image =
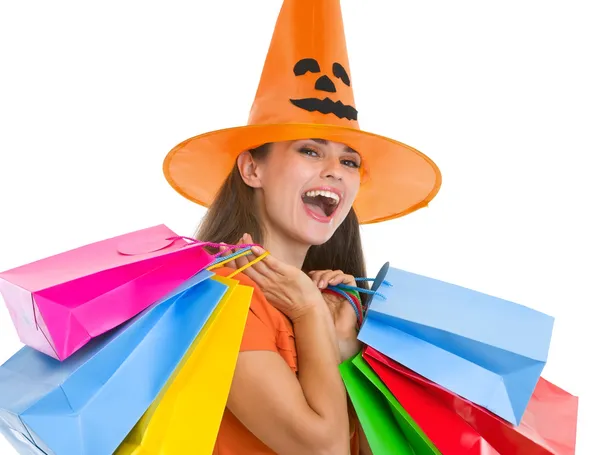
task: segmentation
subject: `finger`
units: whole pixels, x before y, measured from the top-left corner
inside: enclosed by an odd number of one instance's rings
[[[254,243],[252,238],[250,234],[246,233],[242,236],[242,243],[246,244],[250,244]]]
[[[327,286],[326,285],[326,281],[322,278],[328,273],[332,271],[330,270],[322,270],[318,271],[314,271],[311,277],[316,286],[322,289]]]
[[[245,232],[238,242],[237,245],[245,245],[251,243],[252,243],[252,239],[250,235],[246,233]],[[252,261],[256,256],[253,255],[252,252],[250,252],[243,256],[248,259],[245,263]],[[238,252],[242,250],[242,248],[238,248],[237,250]]]
[[[247,265],[251,262],[257,258],[252,254],[247,254],[237,259],[238,263],[236,266],[237,270],[242,269],[244,274],[253,281],[261,288],[265,285],[267,279],[263,270],[259,268],[255,268],[260,261],[249,266]]]
[[[350,284],[354,281],[351,275],[344,274],[342,271],[337,271],[332,274],[332,275],[327,277],[328,279],[329,284],[334,286],[342,283],[346,284]]]
[[[273,272],[262,264],[263,261],[253,262],[258,258],[258,251],[254,252],[248,252],[239,258],[238,269],[244,267],[243,273],[253,280],[256,284],[260,285],[265,284],[265,280],[273,278]],[[247,243],[248,238],[243,236],[240,243]],[[243,251],[239,247],[237,251]],[[254,263],[249,266],[247,264],[254,262]]]
[[[267,254],[262,260],[252,266],[259,270],[266,275],[270,275],[274,279],[276,275],[283,276],[287,274],[289,270],[288,266],[281,261],[269,254]],[[250,249],[256,257],[262,256],[266,251],[261,247],[255,246]]]
[[[251,259],[248,254],[246,254],[236,258],[233,262],[233,264],[235,264],[236,269],[238,269],[242,267],[248,263]],[[234,248],[231,253],[232,254],[238,254],[243,250],[240,248]],[[237,246],[238,245],[242,243],[242,238],[239,238],[241,239],[237,242]]]
[[[262,291],[265,286],[266,284],[266,278],[260,273],[255,270],[254,265],[244,269],[243,273],[257,285]]]
[[[320,277],[320,280],[318,286],[321,288],[325,288],[330,285],[335,285],[342,281],[341,280],[337,280],[335,279],[339,277],[338,276],[343,274],[342,272],[338,270],[334,271],[333,270],[329,270]]]
[[[281,270],[278,260],[269,255],[267,255],[259,261],[255,263],[251,266],[254,270],[272,283],[279,282],[284,275]]]

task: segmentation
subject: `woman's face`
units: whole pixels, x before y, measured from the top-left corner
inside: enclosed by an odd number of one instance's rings
[[[274,143],[266,158],[255,163],[255,184],[250,185],[259,188],[259,201],[262,205],[264,219],[268,230],[276,230],[279,236],[308,245],[319,245],[328,241],[348,214],[359,190],[361,159],[359,154],[343,144],[317,139],[295,141]]]

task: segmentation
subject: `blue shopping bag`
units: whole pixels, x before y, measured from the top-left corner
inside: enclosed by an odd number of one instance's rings
[[[361,341],[419,374],[462,397],[485,408],[514,425],[518,425],[546,363],[555,318],[516,303],[462,287],[391,267],[388,263],[381,269],[372,287],[366,315],[358,337]]]
[[[212,279],[213,272],[202,271],[169,295],[123,325],[95,339],[71,357],[62,362],[28,347],[24,347],[0,367],[0,427],[7,438],[20,454],[71,455],[111,455],[155,399],[227,290],[227,286]]]

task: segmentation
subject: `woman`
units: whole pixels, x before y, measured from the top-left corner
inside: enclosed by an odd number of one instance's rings
[[[300,454],[370,454],[369,448],[349,404],[337,365],[361,350],[356,337],[357,316],[349,303],[324,291],[328,284],[355,284],[354,276],[366,276],[358,223],[373,223],[405,215],[426,205],[437,193],[442,180],[437,165],[418,151],[392,139],[359,130],[339,0],[284,0],[277,22],[247,125],[205,133],[184,141],[171,150],[164,162],[164,174],[174,189],[187,198],[210,209],[197,234],[199,240],[228,243],[259,243],[271,254],[235,277],[255,288],[228,401],[214,450],[216,455]],[[238,260],[237,268],[253,257]],[[215,269],[226,275],[229,269]]]
[[[256,287],[225,414],[215,448],[215,454],[339,454],[358,453],[358,434],[355,430],[356,422],[349,420],[346,394],[338,369],[339,363],[358,352],[359,344],[356,338],[357,317],[352,307],[341,299],[321,292],[326,286],[342,283],[356,285],[352,274],[364,276],[365,270],[357,219],[352,207],[360,185],[361,156],[343,144],[318,140],[300,140],[268,144],[240,155],[235,166],[212,205],[197,236],[205,241],[232,243],[260,243],[272,254],[246,271],[240,282]],[[245,257],[235,264],[239,267],[252,258]],[[363,453],[371,453],[363,437]],[[245,237],[232,238],[239,231],[245,232]],[[230,269],[217,269],[217,273],[228,274]]]

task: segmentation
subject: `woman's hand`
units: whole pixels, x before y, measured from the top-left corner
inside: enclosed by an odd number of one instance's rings
[[[355,333],[357,321],[357,316],[353,308],[343,296],[336,294],[324,293],[323,297],[329,308],[335,323],[336,329],[339,333],[346,334],[350,334]],[[356,287],[356,282],[353,276],[346,274],[340,270],[321,270],[319,271],[312,271],[308,273],[315,284],[320,290],[326,289],[328,285],[335,286],[339,284],[344,284]]]
[[[357,315],[350,303],[342,296],[337,294],[323,293],[323,297],[331,313],[336,330],[340,352],[343,361],[357,354],[361,348],[361,344],[357,339],[357,333],[356,329],[357,321]],[[322,290],[329,285],[334,286],[342,283],[347,285],[356,287],[356,282],[353,276],[346,274],[340,270],[323,270],[319,271],[310,271],[309,275],[317,287]]]
[[[269,255],[245,270],[244,273],[257,284],[269,302],[276,308],[288,317],[293,322],[307,313],[316,305],[323,301],[321,294],[309,277],[296,267],[287,264]],[[240,268],[266,251],[259,247],[252,247],[252,254],[239,257],[235,261],[235,267]],[[242,243],[253,243],[250,235],[246,234],[241,239]]]

